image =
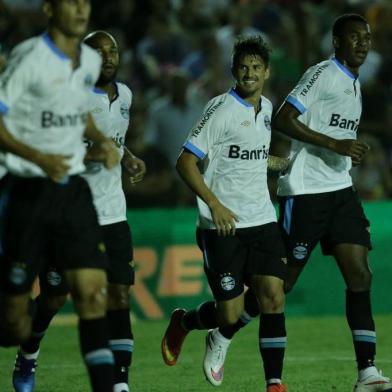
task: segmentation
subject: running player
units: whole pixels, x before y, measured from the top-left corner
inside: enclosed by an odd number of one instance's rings
[[[109,326],[109,344],[115,358],[115,381],[114,392],[128,392],[128,370],[131,363],[133,348],[133,337],[129,314],[129,289],[134,280],[134,271],[132,245],[130,230],[126,220],[126,209],[125,198],[122,188],[120,163],[113,170],[107,170],[100,162],[87,162],[87,171],[84,176],[89,183],[103,233],[103,237],[109,261],[108,280],[108,307],[107,318]],[[130,168],[133,183],[140,181],[145,174],[145,164],[126,150],[124,156],[124,143],[129,124],[129,113],[132,100],[132,93],[126,85],[115,81],[119,60],[118,46],[114,38],[105,31],[96,31],[87,36],[83,42],[100,52],[103,62],[100,76],[90,97],[90,110],[97,125],[105,134],[116,142],[124,165]],[[65,302],[68,292],[68,288],[57,269],[53,265],[40,275],[41,293],[36,299],[37,309],[33,324],[33,335],[19,350],[13,375],[13,383],[16,392],[33,392],[35,384],[35,373],[40,343],[52,319]]]
[[[199,214],[197,239],[204,256],[204,268],[216,302],[205,303],[190,312],[180,308],[174,311],[162,341],[162,353],[165,363],[170,366],[176,363],[184,339],[188,332],[195,329],[207,329],[218,325],[225,326],[235,324],[243,311],[244,283],[252,288],[260,304],[259,346],[264,365],[267,392],[282,392],[286,390],[281,381],[286,340],[283,282],[286,270],[283,245],[276,221],[276,214],[270,199],[267,184],[267,162],[271,133],[270,121],[272,112],[272,103],[261,95],[265,81],[269,76],[269,51],[261,37],[249,37],[235,43],[232,70],[237,85],[227,93],[214,98],[208,103],[200,121],[191,132],[177,163],[178,173],[197,195]],[[220,385],[224,368],[204,367],[205,376],[215,385]],[[217,336],[211,331],[207,336],[207,345],[215,344]],[[221,338],[219,344],[226,345],[226,340]]]
[[[42,265],[43,255],[48,253],[64,273],[71,292],[79,319],[80,345],[94,392],[113,392],[114,376],[114,358],[110,349],[106,321],[107,262],[96,214],[88,184],[80,175],[84,170],[83,160],[85,155],[84,135],[94,142],[94,158],[103,160],[108,169],[118,164],[119,156],[114,143],[96,129],[89,113],[89,95],[100,73],[101,61],[100,56],[88,46],[80,43],[80,38],[85,34],[91,8],[88,0],[63,1],[59,0],[46,0],[43,6],[49,19],[48,32],[23,42],[14,49],[6,69],[0,76],[0,146],[7,153],[3,162],[9,173],[2,179],[0,188],[2,229],[1,236],[0,285],[4,298],[0,321],[0,335],[2,345],[16,344],[30,336],[31,324],[28,308],[32,284]]]
[[[289,170],[279,178],[278,193],[281,197],[279,224],[282,230],[288,254],[289,273],[285,285],[286,293],[292,289],[306,264],[314,247],[320,242],[324,253],[334,257],[346,283],[346,317],[352,334],[358,370],[358,377],[354,388],[355,392],[376,391],[392,391],[392,385],[389,379],[380,374],[374,364],[376,348],[376,332],[371,309],[370,290],[372,277],[368,262],[368,251],[371,247],[368,221],[353,186],[349,171],[352,163],[359,164],[368,148],[366,144],[356,140],[362,109],[360,85],[358,79],[359,68],[364,63],[371,44],[371,35],[368,23],[361,15],[347,13],[336,20],[333,27],[333,41],[335,56],[308,69],[298,84],[289,95],[277,114],[274,125],[278,130],[292,138]],[[245,301],[245,313],[236,325],[222,332],[227,339],[231,339],[235,332],[256,316],[256,299],[249,291]],[[218,363],[223,366],[224,359]]]

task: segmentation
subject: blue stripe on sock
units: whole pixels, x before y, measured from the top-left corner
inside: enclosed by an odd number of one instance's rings
[[[354,335],[353,338],[353,340],[359,342],[363,342],[376,343],[376,337],[367,336],[363,335]]]
[[[110,344],[110,349],[113,351],[124,351],[133,352],[133,345],[121,344]]]

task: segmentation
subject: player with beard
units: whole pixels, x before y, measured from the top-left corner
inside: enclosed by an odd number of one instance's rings
[[[130,230],[126,218],[126,206],[121,180],[121,164],[108,171],[101,163],[94,161],[87,161],[84,177],[90,185],[109,261],[108,276],[108,298],[107,319],[109,327],[109,346],[114,354],[115,366],[115,379],[114,392],[129,392],[128,373],[131,362],[133,347],[133,337],[130,320],[129,289],[134,280],[133,250]],[[124,142],[129,125],[129,115],[132,98],[132,93],[126,85],[115,81],[119,60],[118,48],[115,39],[105,31],[95,31],[86,37],[83,42],[98,52],[102,58],[101,74],[90,97],[90,111],[98,128],[108,137],[115,141],[125,169],[130,172],[130,179],[134,184],[143,178],[145,171],[145,164],[124,148]],[[36,301],[37,307],[33,325],[33,333],[30,339],[19,348],[13,376],[13,383],[16,392],[33,392],[35,385],[35,372],[40,344],[51,320],[64,304],[69,290],[60,272],[55,266],[50,266],[40,277],[41,292]],[[87,158],[94,153],[91,141],[85,140],[89,147]]]
[[[255,36],[238,40],[234,46],[232,72],[237,84],[230,91],[212,99],[207,105],[201,119],[190,133],[177,162],[177,170],[185,182],[197,195],[199,214],[197,229],[197,239],[204,256],[204,267],[215,301],[204,303],[194,310],[176,309],[173,313],[168,327],[162,340],[161,349],[164,362],[170,366],[175,365],[179,356],[182,344],[189,331],[235,324],[243,311],[244,302],[244,284],[249,285],[258,299],[260,319],[258,344],[263,365],[267,392],[286,392],[286,388],[282,383],[282,376],[286,339],[283,282],[286,271],[284,246],[276,222],[276,214],[270,198],[267,182],[267,164],[271,133],[270,121],[272,113],[272,104],[262,93],[265,81],[269,78],[269,50],[261,37]],[[210,363],[203,368],[208,381],[219,386],[223,378],[223,367]],[[206,346],[225,346],[228,340],[211,330],[206,337]]]
[[[288,254],[288,276],[285,282],[285,292],[292,290],[316,245],[320,242],[324,254],[333,256],[346,283],[346,317],[352,336],[358,371],[357,381],[354,387],[354,392],[392,391],[392,383],[378,371],[374,364],[376,349],[376,331],[372,314],[370,293],[372,276],[368,260],[368,251],[371,247],[370,236],[370,226],[354,188],[349,171],[353,164],[359,164],[369,147],[357,139],[357,132],[362,110],[360,84],[358,79],[359,69],[366,59],[371,43],[371,34],[369,24],[362,16],[355,14],[345,14],[336,19],[333,28],[333,44],[336,52],[333,57],[309,68],[278,111],[274,123],[274,128],[292,138],[289,169],[279,178],[280,214],[279,223]],[[248,291],[245,296],[245,311],[236,325],[215,330],[215,334],[224,336],[229,343],[235,333],[257,315],[257,301],[252,292]],[[208,346],[204,367],[218,366],[223,367],[228,344]]]

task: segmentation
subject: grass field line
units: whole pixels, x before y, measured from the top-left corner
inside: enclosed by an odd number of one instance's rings
[[[288,355],[290,356],[285,357],[285,361],[290,362],[300,363],[319,362],[328,362],[333,361],[344,362],[348,362],[353,361],[353,357],[345,357],[327,356],[323,357],[307,356],[292,356]],[[63,363],[41,364],[39,368],[46,369],[58,369],[60,368],[65,369],[69,369],[84,368],[82,361],[80,364],[72,363]],[[392,363],[392,359],[378,359],[377,363],[381,363],[388,364]]]

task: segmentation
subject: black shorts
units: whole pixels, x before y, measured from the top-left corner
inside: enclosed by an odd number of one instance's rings
[[[203,253],[205,272],[214,297],[218,301],[225,301],[236,297],[244,291],[244,284],[249,285],[249,278],[254,275],[263,275],[274,276],[284,280],[286,276],[286,265],[284,245],[277,224],[275,222],[255,227],[236,229],[236,235],[224,237],[218,235],[216,230],[197,229],[197,236],[198,244]]]
[[[60,270],[88,268],[107,269],[107,259],[100,229],[89,186],[84,179],[79,176],[71,176],[65,184],[56,183],[46,178],[22,178],[8,175],[0,182],[0,219],[1,223],[0,244],[0,286],[8,293],[18,294],[30,291],[35,278],[42,270],[44,261],[50,258]]]
[[[352,187],[336,191],[324,193],[289,196],[280,198],[280,211],[279,224],[287,250],[288,262],[294,265],[304,265],[307,261],[316,245],[320,240],[323,254],[328,255],[332,254],[333,249],[337,244],[349,243],[361,245],[371,249],[370,232],[370,223],[366,217],[359,199]]]
[[[101,226],[103,240],[105,245],[108,261],[108,267],[107,271],[109,283],[130,286],[134,284],[134,268],[132,240],[130,228],[126,221]],[[68,294],[69,290],[61,272],[54,263],[48,260],[48,265],[40,275],[40,283],[41,291],[50,296],[55,296]]]

